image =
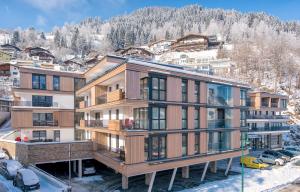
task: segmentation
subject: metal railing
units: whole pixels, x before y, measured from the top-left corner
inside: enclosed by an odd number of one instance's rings
[[[40,102],[24,101],[13,101],[12,105],[15,106],[22,106],[37,107],[58,107],[58,103],[56,102],[51,102],[53,103],[47,102]]]
[[[259,127],[253,127],[249,129],[249,132],[256,132],[271,131],[286,131],[290,130],[290,126],[286,125],[282,126],[271,126],[267,127],[269,126]]]
[[[231,120],[229,119],[220,119],[216,120],[208,120],[207,122],[208,124],[208,128],[231,128]]]
[[[213,97],[212,96],[208,97],[208,101],[207,99],[209,105],[220,106],[227,106],[231,104],[231,102],[226,100],[225,98],[221,97]]]
[[[289,115],[249,115],[248,114],[247,119],[289,119]]]
[[[94,128],[99,127],[97,128],[101,127],[99,128],[103,127],[103,120],[84,120],[84,126],[86,127],[90,127]]]
[[[56,120],[51,121],[41,120],[33,120],[33,126],[58,126],[58,121]]]

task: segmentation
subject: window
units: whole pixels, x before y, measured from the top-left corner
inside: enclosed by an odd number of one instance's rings
[[[60,140],[60,130],[54,130],[54,141],[55,141],[59,142]]]
[[[200,82],[196,81],[195,84],[195,88],[194,92],[196,103],[200,103]]]
[[[166,136],[164,135],[158,135],[156,136],[151,136],[149,139],[150,144],[149,149],[149,160],[155,160],[162,159],[166,158]]]
[[[200,134],[201,133],[197,132],[195,134],[195,154],[199,154],[200,152]]]
[[[148,129],[148,108],[135,108],[133,112],[134,112],[134,128],[137,129]]]
[[[120,89],[119,88],[119,84],[116,84],[116,90]]]
[[[148,99],[148,78],[144,78],[140,80],[140,94],[142,99]]]
[[[32,106],[47,107],[52,107],[53,105],[53,97],[51,96],[46,96],[32,95]]]
[[[53,126],[55,125],[53,121],[53,114],[51,113],[33,113],[33,126]]]
[[[32,89],[37,89],[46,90],[46,75],[38,74],[32,74]]]
[[[112,118],[112,114],[110,109],[109,111],[109,120],[113,119]]]
[[[182,80],[181,89],[182,87],[182,102],[187,102],[188,101],[187,94],[187,88],[188,90],[187,85],[187,80]]]
[[[166,129],[166,108],[164,107],[152,107],[152,128],[153,130],[157,130]]]
[[[240,125],[241,127],[245,127],[246,125],[246,111],[245,110],[241,110],[240,113]]]
[[[60,77],[58,76],[53,76],[53,90],[58,91],[60,90]]]
[[[150,139],[146,138],[144,140],[144,155],[145,159],[147,159],[148,161],[149,157],[149,144],[148,146],[149,142],[149,140]]]
[[[187,145],[188,147],[188,135],[189,134],[185,133],[183,134],[182,135],[182,156],[187,156],[188,154]]]
[[[247,92],[246,90],[242,89],[240,91],[240,105],[242,106],[246,106]]]
[[[187,108],[182,108],[182,129],[187,129]]]
[[[287,108],[287,99],[281,99],[281,108]]]
[[[200,113],[200,109],[198,108],[197,107],[194,111],[194,128],[196,129],[200,128],[200,123],[199,119]]]
[[[160,78],[154,77],[152,79],[152,89],[151,91],[152,95],[152,99],[155,100],[166,100],[166,80],[164,78]]]
[[[107,88],[109,89],[109,92],[112,92],[112,87]]]
[[[42,131],[32,131],[32,136],[34,140],[37,140],[42,141],[46,139],[46,131],[44,130],[40,130]]]
[[[119,120],[119,109],[116,109],[116,120]]]
[[[266,111],[266,115],[268,115],[268,111]]]

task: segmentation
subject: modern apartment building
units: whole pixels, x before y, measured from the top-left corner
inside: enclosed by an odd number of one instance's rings
[[[267,93],[267,92],[256,91],[249,93],[250,103],[250,109],[247,115],[247,123],[249,127],[249,132],[248,137],[251,149],[255,150],[264,149],[274,149],[282,147],[282,140],[283,134],[289,132],[289,126],[286,122],[290,119],[287,115],[283,115],[281,111],[287,110],[288,97],[283,95]]]
[[[13,88],[13,93],[14,101],[11,110],[11,121],[12,127],[16,130],[15,139],[23,141],[33,142],[42,141],[74,141],[74,82],[77,77],[80,77],[80,74],[59,71],[48,69],[29,67],[19,67],[20,79],[19,87]]]
[[[247,110],[246,101],[247,85],[225,79],[184,70],[181,66],[171,65],[114,56],[106,56],[96,65],[84,74],[86,85],[76,91],[76,98],[79,102],[76,117],[79,135],[83,139],[90,139],[94,142],[95,159],[122,174],[122,185],[124,189],[128,188],[128,177],[145,174],[145,183],[152,186],[156,172],[171,169],[176,173],[177,168],[182,168],[182,177],[189,178],[189,166],[199,164],[206,164],[201,180],[204,179],[207,168],[211,166],[212,171],[216,171],[216,161],[241,156],[241,136],[247,123],[241,124],[241,110]]]

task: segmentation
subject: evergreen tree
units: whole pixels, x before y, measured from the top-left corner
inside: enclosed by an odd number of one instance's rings
[[[20,36],[19,31],[15,31],[14,30],[13,35],[11,42],[12,45],[15,45],[20,42]]]
[[[59,31],[57,29],[54,36],[54,42],[55,46],[60,47],[61,47],[61,36]]]
[[[43,31],[40,35],[40,38],[44,40],[46,40],[46,38],[44,32]]]
[[[71,49],[76,53],[78,53],[78,42],[79,32],[78,28],[76,28],[74,33],[73,34],[73,35],[71,39]]]

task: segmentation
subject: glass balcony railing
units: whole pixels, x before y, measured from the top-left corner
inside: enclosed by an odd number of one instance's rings
[[[58,107],[58,103],[54,102],[50,103],[52,102],[40,102],[24,101],[14,101],[12,105],[15,106],[21,106],[36,107]]]
[[[43,120],[33,120],[33,126],[56,126],[54,127],[58,126],[58,121],[56,120],[49,121]]]
[[[290,126],[286,125],[282,126],[270,126],[258,127],[254,127],[249,129],[249,132],[256,132],[271,131],[286,131],[290,130]]]
[[[231,128],[231,120],[227,119],[221,119],[217,120],[210,120],[206,121],[208,122],[208,127],[209,129],[220,128]]]
[[[207,99],[209,105],[220,106],[226,106],[231,105],[231,100],[226,99],[223,97],[213,97],[212,96],[208,97],[208,101]]]
[[[227,146],[225,142],[220,142],[222,143],[218,142],[220,143],[208,143],[208,153],[217,153],[230,150],[232,149],[229,145],[229,143]]]
[[[249,115],[248,114],[247,119],[289,119],[289,115]]]
[[[95,128],[99,127],[103,127],[103,120],[80,120],[80,126],[87,127]]]

